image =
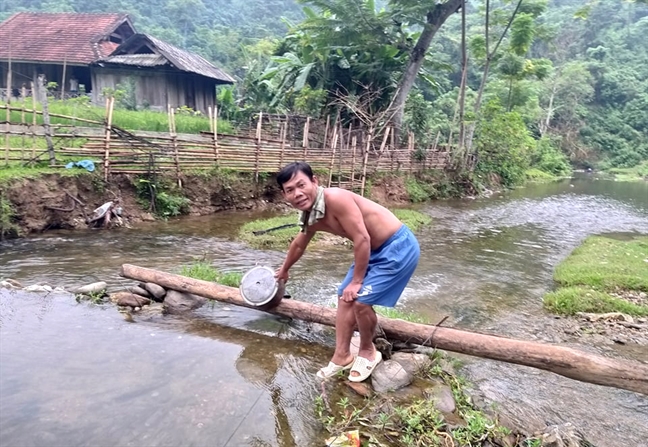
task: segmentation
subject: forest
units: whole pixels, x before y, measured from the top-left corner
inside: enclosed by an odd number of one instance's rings
[[[497,175],[506,186],[521,183],[532,171],[555,175],[567,174],[573,167],[601,169],[636,167],[648,177],[648,5],[646,0],[383,0],[108,0],[98,3],[75,0],[0,0],[0,20],[20,11],[77,12],[124,12],[130,15],[137,29],[200,54],[238,79],[234,86],[217,91],[221,116],[233,121],[252,112],[295,113],[318,117],[340,113],[348,119],[361,115],[395,123],[401,138],[411,131],[422,146],[431,145],[433,140],[452,145],[458,169],[464,169],[474,160],[469,169],[480,176]]]

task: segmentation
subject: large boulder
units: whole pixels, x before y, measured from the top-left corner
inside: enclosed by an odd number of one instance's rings
[[[207,298],[192,294],[180,292],[173,290],[169,290],[166,294],[164,301],[164,308],[170,313],[181,313],[196,309],[202,306],[207,302]]]

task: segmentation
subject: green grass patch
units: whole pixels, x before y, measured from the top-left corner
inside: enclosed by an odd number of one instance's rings
[[[616,180],[623,181],[643,181],[648,179],[648,160],[647,160],[631,168],[611,168],[606,171],[614,176]]]
[[[223,272],[218,270],[205,261],[197,261],[188,266],[181,266],[180,275],[196,279],[213,282],[231,287],[239,287],[243,276],[243,274],[238,272]]]
[[[239,239],[255,248],[266,249],[287,249],[292,241],[298,233],[299,229],[297,226],[287,227],[262,234],[254,235],[254,231],[262,231],[281,226],[293,224],[297,224],[299,214],[297,212],[267,219],[262,219],[249,222],[243,225],[239,231]],[[312,241],[316,241],[318,237],[317,233]]]
[[[0,240],[3,240],[5,237],[18,235],[19,231],[19,227],[14,223],[14,219],[16,214],[12,204],[0,191]]]
[[[561,288],[547,294],[544,299],[545,306],[556,313],[573,314],[577,312],[608,312],[617,311],[637,315],[646,315],[648,307],[631,303],[622,299],[610,295],[611,292],[636,291],[648,291],[648,237],[639,237],[626,241],[597,236],[589,238],[556,267],[553,278]]]
[[[550,182],[559,179],[559,177],[541,170],[536,168],[528,169],[525,173],[527,181],[534,182]]]
[[[102,122],[106,115],[105,108],[91,105],[83,97],[67,100],[50,100],[48,106],[50,114],[70,116],[70,118],[51,117],[51,124],[75,124],[87,127],[88,123],[74,122],[74,118],[80,118]],[[114,125],[129,130],[137,130],[163,132],[169,132],[168,113],[149,110],[130,110],[115,108],[113,114],[112,121]],[[179,113],[175,115],[176,132],[181,133],[197,133],[210,130],[209,118],[201,114]],[[218,119],[218,133],[232,133],[232,125],[226,120]],[[11,115],[11,121],[19,123],[23,120],[21,110],[12,110]],[[32,124],[33,117],[31,113],[25,113],[24,121]],[[36,124],[43,124],[42,115],[36,114]],[[25,104],[25,108],[31,109],[32,105],[30,101]],[[21,103],[12,103],[12,107],[22,107]],[[36,104],[36,109],[42,112],[42,105]]]
[[[394,319],[399,319],[411,322],[424,324],[428,324],[430,323],[428,319],[414,312],[402,311],[395,308],[379,306],[374,306],[374,309],[377,314],[384,317]]]
[[[244,224],[239,231],[239,239],[255,248],[266,249],[287,249],[292,241],[298,233],[299,229],[297,225],[299,214],[297,213],[265,219],[257,220]],[[431,222],[431,217],[416,211],[403,209],[392,210],[396,216],[413,231],[416,231],[425,225]],[[283,226],[287,227],[262,234],[254,234],[255,231],[261,231]],[[318,231],[310,243],[315,242],[320,239],[321,235]]]

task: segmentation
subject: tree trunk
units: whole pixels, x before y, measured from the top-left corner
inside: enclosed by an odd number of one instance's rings
[[[648,366],[637,362],[608,358],[565,347],[512,339],[442,327],[413,323],[402,320],[378,317],[379,325],[388,337],[395,339],[455,352],[538,368],[581,381],[624,389],[648,395]],[[123,264],[121,271],[123,277],[145,282],[151,282],[173,290],[191,293],[219,301],[250,308],[255,308],[243,300],[238,289],[217,284],[127,264]],[[274,314],[327,325],[334,326],[336,310],[288,298],[266,312]]]
[[[408,62],[398,85],[391,107],[393,116],[392,120],[395,128],[396,143],[398,144],[400,137],[401,126],[403,121],[405,103],[410,92],[416,80],[428,49],[435,34],[447,19],[460,8],[463,0],[449,0],[444,3],[436,4],[427,14],[426,23],[420,36],[410,55]]]

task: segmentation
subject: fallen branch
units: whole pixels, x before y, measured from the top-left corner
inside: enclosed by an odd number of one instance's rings
[[[379,325],[390,338],[465,354],[543,369],[566,377],[581,381],[628,390],[648,395],[648,365],[633,361],[608,358],[566,347],[513,339],[438,326],[432,326],[383,317],[379,317]],[[194,294],[219,301],[250,308],[255,308],[242,299],[239,289],[127,264],[123,264],[121,271],[122,276],[139,281],[155,283],[170,289]],[[335,309],[328,308],[291,299],[283,301],[267,312],[274,314],[331,326],[335,325]]]

